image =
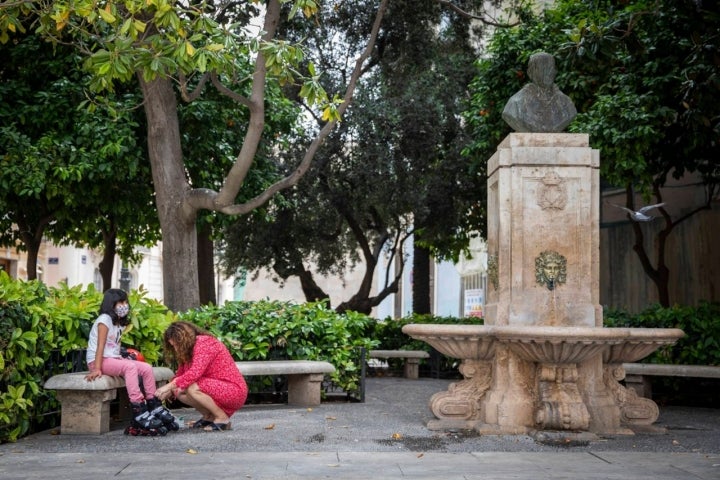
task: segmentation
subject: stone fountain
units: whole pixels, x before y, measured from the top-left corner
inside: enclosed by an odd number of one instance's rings
[[[531,56],[528,74],[535,83],[525,87],[509,101],[502,116],[516,131],[504,139],[488,163],[488,288],[484,325],[406,325],[402,330],[412,337],[426,342],[443,354],[461,360],[459,370],[464,378],[432,396],[429,406],[436,418],[427,425],[432,429],[473,429],[484,434],[527,434],[590,438],[597,434],[630,434],[655,422],[659,413],[657,405],[619,383],[624,377],[623,363],[638,361],[663,346],[674,343],[685,334],[677,329],[604,328],[599,296],[599,152],[589,147],[589,135],[561,133],[576,114],[571,102],[554,85],[555,67],[553,58],[546,53]]]

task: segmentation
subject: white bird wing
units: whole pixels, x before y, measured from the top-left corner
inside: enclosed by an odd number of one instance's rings
[[[631,214],[635,214],[636,213],[632,210],[623,206],[615,204],[610,204],[625,211]]]
[[[660,203],[643,207],[637,211],[639,212],[637,213],[645,213],[652,209],[660,207],[666,204],[663,202],[661,203]]]

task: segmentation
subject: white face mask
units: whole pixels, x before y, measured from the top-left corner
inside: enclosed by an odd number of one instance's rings
[[[120,318],[126,317],[128,314],[130,309],[129,305],[125,304],[121,305],[119,305],[115,307],[114,311],[118,316]]]

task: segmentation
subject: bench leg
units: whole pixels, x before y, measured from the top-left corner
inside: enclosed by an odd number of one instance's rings
[[[626,375],[624,380],[626,387],[634,390],[636,394],[640,397],[648,398],[652,398],[652,393],[651,382],[650,378],[643,375]]]
[[[404,369],[404,374],[405,378],[412,379],[419,379],[419,365],[420,359],[416,358],[407,358],[405,362]]]
[[[101,434],[110,431],[110,402],[116,398],[116,389],[110,390],[86,391],[57,390],[57,398],[61,405],[61,434]]]
[[[321,384],[324,378],[324,374],[298,374],[294,375],[288,375],[288,404],[299,406],[316,406],[321,404]]]

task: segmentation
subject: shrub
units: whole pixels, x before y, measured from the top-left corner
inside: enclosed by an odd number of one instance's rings
[[[697,307],[683,306],[674,306],[666,309],[656,304],[635,315],[622,311],[609,309],[604,312],[604,325],[610,327],[661,328],[681,328],[687,335],[673,345],[659,350],[642,361],[650,363],[689,364],[708,365],[720,365],[720,302],[701,302]]]
[[[298,304],[276,301],[263,301],[253,302],[239,301],[225,303],[222,307],[208,306],[182,313],[179,317],[208,330],[226,344],[236,360],[294,359],[323,360],[330,362],[336,370],[331,376],[333,382],[347,392],[354,392],[360,387],[361,374],[357,360],[359,348],[372,349],[378,344],[371,337],[375,321],[366,315],[353,312],[339,314],[328,308],[325,302]]]
[[[11,279],[5,272],[0,271],[0,374],[0,443],[14,441],[39,426],[57,425],[59,405],[53,392],[41,388],[47,378],[66,369],[65,359],[72,352],[86,348],[89,332],[98,312],[103,295],[91,285],[71,287],[63,284],[56,287],[48,287],[37,281],[24,282]],[[132,323],[122,341],[139,349],[151,364],[160,358],[158,338],[174,317],[162,304],[146,297],[146,291],[132,291],[130,295]]]

